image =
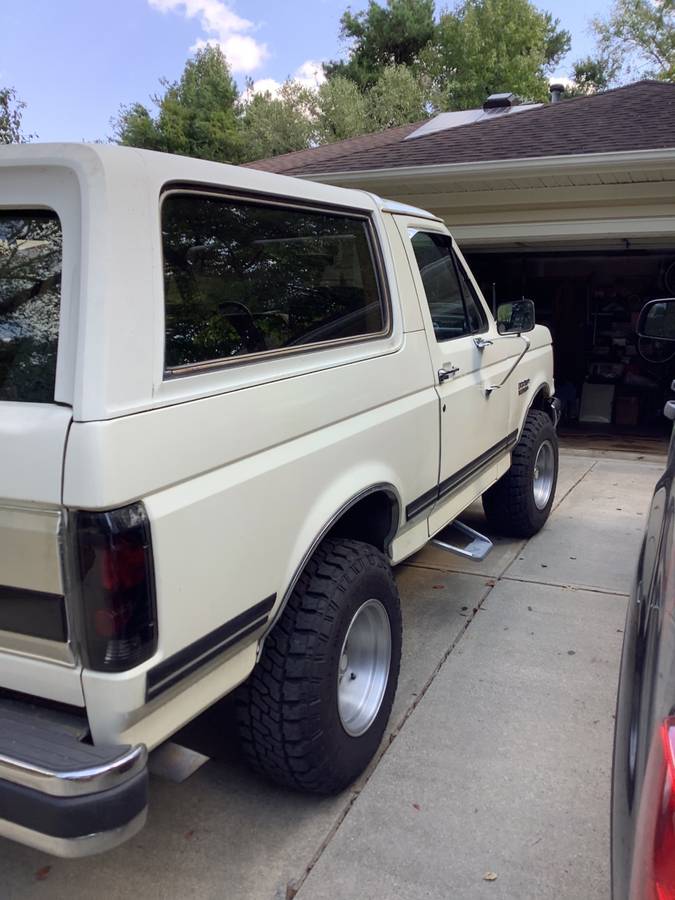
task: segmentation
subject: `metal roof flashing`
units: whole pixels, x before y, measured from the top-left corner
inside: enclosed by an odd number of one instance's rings
[[[510,106],[502,106],[485,109],[481,108],[452,112],[446,112],[438,114],[403,139],[407,141],[454,128],[483,121],[487,121],[538,108],[544,105],[539,103]]]

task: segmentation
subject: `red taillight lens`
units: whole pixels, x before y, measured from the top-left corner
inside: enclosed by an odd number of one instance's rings
[[[649,755],[642,788],[637,822],[630,891],[630,900],[675,900],[675,716],[664,720],[653,740]]]
[[[85,662],[89,668],[104,671],[122,671],[133,667],[151,656],[157,648],[154,573],[149,523],[142,502],[104,513],[81,511],[73,513],[75,552],[75,568],[80,587]]]

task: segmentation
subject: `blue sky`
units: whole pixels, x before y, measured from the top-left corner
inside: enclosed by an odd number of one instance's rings
[[[113,4],[100,0],[0,0],[0,86],[13,86],[28,106],[24,114],[24,131],[38,135],[40,140],[103,140],[111,134],[110,121],[121,103],[145,101],[157,90],[159,77],[178,78],[191,49],[210,39],[220,41],[233,64],[235,77],[242,87],[247,76],[267,86],[296,74],[312,82],[312,63],[338,56],[342,49],[338,38],[340,16],[348,4],[354,11],[365,7],[365,2],[342,0],[117,0]],[[541,8],[550,10],[573,35],[572,52],[558,74],[568,73],[571,60],[589,53],[594,43],[587,30],[590,16],[606,13],[610,0],[567,0],[566,5],[538,3]]]

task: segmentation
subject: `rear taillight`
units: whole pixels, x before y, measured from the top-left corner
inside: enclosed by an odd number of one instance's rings
[[[641,793],[636,829],[630,893],[631,900],[675,900],[675,717],[669,717],[663,721],[655,736],[650,750]]]
[[[105,512],[75,511],[72,516],[74,543],[74,573],[79,584],[80,604],[80,630],[83,640],[83,653],[87,667],[98,671],[121,671],[129,669],[150,657],[155,652],[157,640],[154,574],[150,529],[143,503],[136,504]]]

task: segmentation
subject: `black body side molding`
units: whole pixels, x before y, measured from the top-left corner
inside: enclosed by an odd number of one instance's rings
[[[431,506],[440,499],[458,490],[481,470],[485,467],[497,456],[514,446],[518,438],[518,431],[513,432],[434,488],[430,489],[406,506],[406,520],[412,519]]]
[[[152,699],[219,655],[265,624],[276,601],[276,594],[273,594],[234,618],[161,662],[147,673],[146,700]]]

